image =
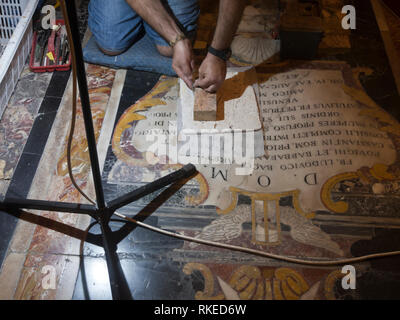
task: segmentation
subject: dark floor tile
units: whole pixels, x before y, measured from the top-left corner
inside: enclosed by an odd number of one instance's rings
[[[125,87],[130,87],[142,89],[147,86],[151,88],[154,84],[159,78],[160,74],[149,72],[130,70],[128,70],[126,75],[125,82]]]
[[[6,195],[5,199],[10,198],[25,199],[27,196],[40,159],[40,155],[28,154],[23,153],[19,161]],[[14,233],[15,228],[19,219],[10,214],[0,211],[0,265],[1,266],[5,257],[10,242]]]
[[[48,113],[40,114],[35,120],[28,139],[23,152],[31,154],[41,155],[43,151],[45,146],[57,113],[58,112],[50,112]]]
[[[0,211],[0,231],[1,235],[0,240],[0,267],[1,265],[7,252],[8,247],[13,235],[18,219],[12,215],[9,214],[2,211]]]
[[[38,166],[40,161],[41,155],[26,153],[24,152],[21,156],[7,192],[6,198],[26,198],[28,194],[34,177]]]
[[[160,74],[140,71],[128,70],[126,76],[124,85],[122,93],[121,92],[120,102],[116,118],[116,122],[120,118],[125,111],[129,107],[141,98],[153,88],[156,84],[160,78]]]
[[[56,97],[46,96],[43,100],[42,102],[39,110],[39,114],[42,113],[57,112],[58,109],[60,105],[62,98],[58,97]]]
[[[70,72],[55,71],[53,75],[48,88],[46,92],[46,97],[57,97],[61,98],[63,96],[70,74]]]

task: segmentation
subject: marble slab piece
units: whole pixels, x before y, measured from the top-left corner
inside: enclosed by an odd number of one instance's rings
[[[206,135],[213,137],[219,136],[226,142],[232,140],[233,148],[239,144],[249,143],[254,144],[254,153],[252,157],[259,157],[265,154],[264,150],[263,127],[260,118],[260,111],[256,92],[258,84],[256,72],[254,68],[229,68],[225,81],[217,93],[217,121],[196,121],[193,116],[195,99],[193,92],[183,81],[180,81],[180,98],[178,104],[178,154],[183,154],[188,150],[182,146],[186,144],[187,137],[196,136],[200,139]],[[202,157],[210,152],[199,149],[197,145],[198,139],[190,139],[189,143],[192,157]],[[228,150],[221,151],[221,147],[219,143],[215,144],[211,143],[210,148],[211,154],[217,154],[227,152]],[[241,136],[240,140],[238,137],[239,133]]]
[[[257,85],[255,68],[247,69],[235,68],[228,70],[226,80],[220,89],[217,96],[218,104],[223,105],[224,115],[223,120],[215,121],[196,121],[193,119],[194,97],[193,92],[182,80],[180,83],[180,103],[183,110],[178,115],[182,120],[182,130],[197,129],[210,131],[215,129],[220,130],[224,130],[228,129],[235,130],[252,130],[257,131],[262,129],[262,125],[260,119],[259,109],[255,92],[253,85]]]
[[[195,88],[194,111],[194,121],[217,121],[217,97],[216,93],[207,93],[204,89],[200,88]]]

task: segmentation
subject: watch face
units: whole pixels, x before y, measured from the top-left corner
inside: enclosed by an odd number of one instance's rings
[[[219,51],[221,52],[221,56],[223,56],[223,60],[228,61],[232,54],[232,51],[230,49],[226,49],[226,50]]]

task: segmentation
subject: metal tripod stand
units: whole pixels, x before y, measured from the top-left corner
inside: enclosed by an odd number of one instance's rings
[[[127,290],[126,286],[121,285],[121,280],[123,276],[117,253],[117,243],[113,238],[113,233],[110,227],[110,220],[115,211],[124,206],[156,191],[174,183],[185,181],[197,173],[195,166],[191,164],[186,165],[179,170],[117,198],[107,203],[105,201],[101,177],[91,110],[81,43],[80,38],[75,4],[75,0],[67,0],[66,3],[68,18],[70,22],[71,30],[76,53],[77,75],[78,82],[87,140],[92,172],[96,198],[96,205],[59,202],[24,199],[14,199],[8,198],[4,201],[0,203],[0,209],[10,214],[14,214],[20,210],[25,209],[64,212],[90,215],[100,225],[101,231],[102,246],[104,250],[108,271],[112,296],[113,299],[127,299],[132,298]]]

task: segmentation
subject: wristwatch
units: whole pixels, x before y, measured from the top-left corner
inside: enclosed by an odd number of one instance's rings
[[[218,50],[214,48],[211,46],[208,47],[208,52],[221,59],[225,61],[228,61],[232,54],[232,52],[230,48],[223,50]]]

